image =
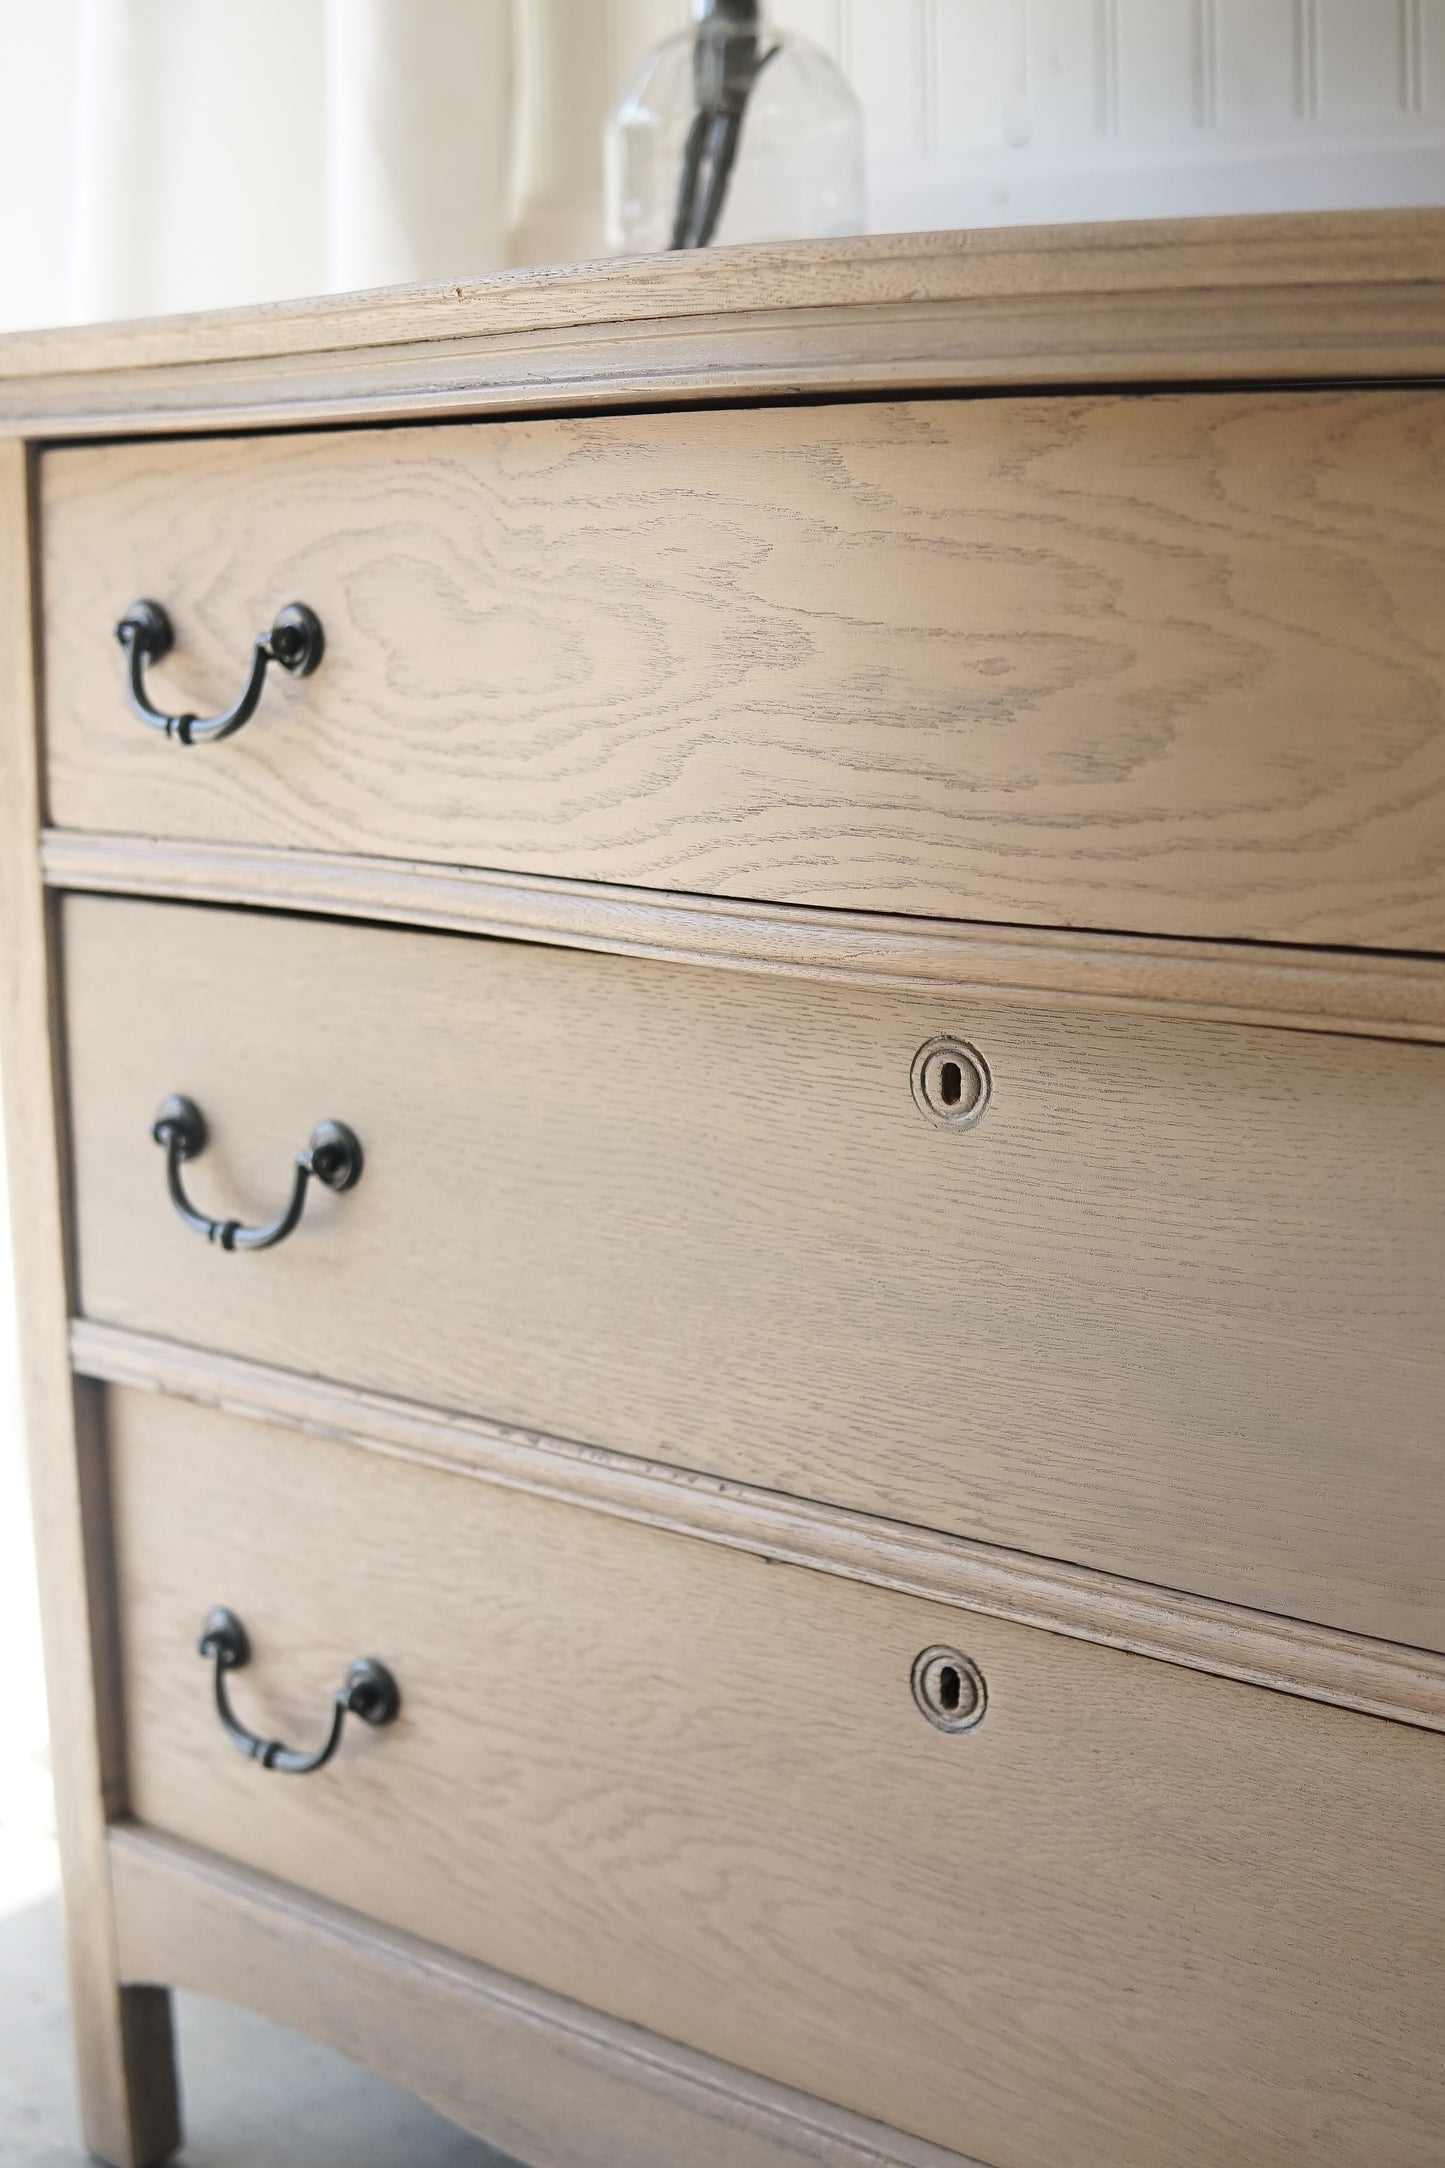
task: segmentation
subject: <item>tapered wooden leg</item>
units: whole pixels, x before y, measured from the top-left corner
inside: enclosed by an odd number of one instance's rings
[[[111,2168],[157,2168],[180,2142],[168,1994],[160,1988],[119,1985],[107,1829],[125,1811],[121,1711],[110,1588],[111,1554],[101,1388],[73,1379],[69,1351],[70,1286],[63,1115],[59,1098],[57,956],[38,858],[42,803],[38,730],[36,458],[30,446],[0,441],[0,1025],[20,1353],[65,1902],[66,1938],[83,2126],[88,2145]]]
[[[102,1388],[67,1376],[59,1403],[67,1454],[32,1472],[62,1868],[71,2010],[82,2127],[87,2146],[109,2168],[158,2168],[181,2143],[170,1999],[164,1986],[120,1985],[107,1831],[125,1806],[122,1710],[113,1589],[113,1554]],[[46,1449],[46,1435],[32,1423],[33,1463]]]
[[[181,2143],[169,1993],[162,1987],[120,1985],[107,1830],[124,1808],[121,1708],[111,1590],[111,1539],[101,1388],[62,1375],[48,1401],[48,1421],[36,1420],[44,1400],[33,1338],[25,1358],[32,1487],[61,1859],[70,1998],[82,2128],[88,2147],[109,2168],[158,2168]]]
[[[89,2150],[109,2168],[160,2168],[180,2146],[181,2136],[169,1991],[159,1987],[118,1988],[114,1982],[78,1978],[72,1968],[72,2009],[82,2131]]]

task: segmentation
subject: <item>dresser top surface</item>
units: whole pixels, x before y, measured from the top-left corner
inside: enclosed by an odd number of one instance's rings
[[[139,322],[0,336],[0,432],[50,438],[108,432],[505,411],[676,400],[1037,386],[1445,375],[1445,207],[922,233],[748,247],[545,269]]]

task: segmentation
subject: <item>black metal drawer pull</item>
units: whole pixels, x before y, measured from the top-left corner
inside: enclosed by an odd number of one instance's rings
[[[249,1227],[237,1221],[213,1219],[197,1211],[187,1199],[181,1177],[181,1165],[204,1151],[208,1136],[204,1116],[192,1100],[175,1094],[164,1101],[150,1130],[154,1141],[166,1149],[168,1190],[175,1210],[185,1224],[224,1250],[264,1250],[282,1241],[294,1231],[302,1216],[309,1183],[313,1177],[335,1192],[352,1188],[360,1178],[364,1158],[359,1140],[345,1124],[327,1119],[316,1127],[305,1149],[296,1155],[293,1189],[289,1204],[277,1218],[261,1226]]]
[[[216,1710],[229,1737],[242,1752],[268,1770],[300,1775],[316,1772],[335,1756],[349,1714],[376,1728],[394,1721],[402,1704],[399,1689],[390,1671],[376,1659],[359,1659],[351,1664],[341,1685],[334,1691],[331,1730],[322,1747],[308,1753],[254,1733],[239,1722],[230,1706],[225,1680],[226,1672],[242,1669],[250,1662],[250,1640],[240,1619],[227,1608],[214,1608],[206,1617],[197,1646],[199,1654],[214,1661],[213,1681]]]
[[[166,610],[154,601],[142,600],[132,604],[113,629],[127,657],[126,683],[131,709],[144,724],[185,745],[222,740],[240,729],[253,715],[261,697],[268,665],[273,661],[298,679],[313,672],[322,658],[325,640],[319,619],[305,603],[290,603],[279,610],[269,633],[258,636],[254,643],[249,680],[236,701],[221,713],[204,719],[185,713],[169,714],[153,705],[145,690],[144,674],[147,663],[161,661],[174,645],[174,632]]]

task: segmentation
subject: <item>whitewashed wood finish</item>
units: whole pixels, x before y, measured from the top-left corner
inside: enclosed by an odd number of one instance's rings
[[[1433,2168],[1445,2104],[1439,2045],[1445,1972],[1445,1744],[1436,1738],[977,1616],[858,1586],[215,1414],[157,1396],[114,1394],[110,1412],[133,1805],[142,1821],[622,2019],[944,2145],[1020,2168],[1232,2168],[1242,2158],[1281,2168]],[[352,1739],[323,1777],[289,1782],[246,1762],[221,1735],[193,1635],[214,1600],[231,1603],[252,1630],[254,1663],[232,1683],[238,1708],[267,1733],[314,1737],[340,1666],[365,1650],[392,1665],[406,1698],[396,1726]],[[907,1687],[913,1657],[936,1642],[962,1647],[983,1669],[990,1705],[978,1731],[949,1739],[923,1722]]]
[[[361,1448],[757,1555],[765,1560],[810,1568],[1371,1715],[1445,1732],[1445,1657],[1205,1599],[786,1495],[339,1385],[81,1320],[71,1328],[72,1359],[80,1376],[169,1395],[256,1421],[283,1424]]]
[[[112,1832],[110,1850],[123,1966],[129,1979],[161,1979],[263,2011],[403,2084],[515,2160],[546,2168],[795,2168],[970,2168],[960,2156],[869,2122],[576,2004],[184,1844],[128,1824]]]
[[[1205,937],[1445,950],[1445,619],[1430,601],[1445,585],[1445,392],[1437,389],[916,403],[502,423],[491,427],[89,447],[48,454],[44,467],[49,809],[59,827],[387,855],[822,906]],[[226,744],[184,749],[139,726],[123,702],[114,618],[139,594],[165,600],[177,623],[177,652],[154,673],[155,698],[202,714],[232,698],[255,637],[286,599],[308,600],[327,626],[327,655],[313,678],[271,686],[256,719]]]
[[[832,987],[549,948],[117,899],[68,897],[64,914],[81,1309],[88,1318],[590,1443],[1380,1638],[1445,1649],[1440,1376],[1445,1353],[1445,1103],[1438,1050],[1400,1044]],[[214,1142],[187,1178],[207,1211],[269,1218],[287,1193],[291,1157],[324,1115],[352,1123],[368,1157],[354,1193],[316,1198],[298,1237],[259,1258],[222,1254],[175,1220],[149,1126],[161,1099],[180,1089],[202,1104]],[[973,1040],[993,1069],[993,1103],[976,1131],[948,1136],[919,1117],[907,1081],[914,1050],[942,1030]]]
[[[0,380],[10,385],[63,376],[109,377],[117,400],[131,372],[338,354],[547,334],[585,327],[657,334],[669,323],[692,322],[723,339],[727,321],[821,317],[837,341],[836,366],[846,368],[846,334],[838,313],[917,312],[937,303],[1065,298],[1075,313],[1108,313],[1128,297],[1149,301],[1163,315],[1192,292],[1226,313],[1253,294],[1299,331],[1310,321],[1309,296],[1323,288],[1337,312],[1364,289],[1372,292],[1381,338],[1398,337],[1407,319],[1388,321],[1410,290],[1445,286],[1436,258],[1445,211],[1420,209],[935,231],[688,252],[290,300],[231,310],[8,334],[0,338]],[[1019,353],[1014,360],[1022,384],[1049,356]],[[345,411],[345,386],[337,382],[333,404]]]
[[[35,708],[33,545],[35,496],[32,462],[25,446],[0,443],[0,1047],[5,1067],[6,1135],[22,1390],[57,1792],[56,1821],[64,1872],[68,1975],[82,2123],[87,2142],[117,2168],[151,2168],[178,2142],[169,1999],[155,1990],[125,1991],[119,1986],[105,1852],[105,1822],[123,1804],[103,1457],[93,1390],[74,1387],[65,1340],[70,1294],[62,1128],[56,1103],[63,1088],[52,1040],[56,1004],[51,915],[38,864],[41,787]]]
[[[40,843],[45,880],[58,890],[228,904],[273,911],[315,913],[744,971],[967,998],[1006,994],[1011,1000],[1434,1043],[1445,1041],[1445,960],[1361,951],[1212,943],[926,920],[900,915],[786,907],[349,855],[48,830]]]
[[[1445,374],[1445,211],[1424,209],[978,230],[698,252],[152,322],[0,337],[0,432],[58,438],[687,401],[935,389],[1435,377]]]
[[[48,955],[36,857],[37,799],[26,577],[0,635],[18,731],[14,825],[0,872],[21,931],[7,1041],[22,1046],[23,1120],[11,1129],[26,1183],[36,1185],[29,1290],[45,1422],[41,1517],[59,1598],[51,1640],[65,1652],[61,1721],[71,1728],[71,1813],[86,1840],[71,1898],[79,1932],[80,2019],[91,2130],[112,2159],[130,2164],[164,2151],[173,2110],[164,1997],[152,1985],[177,1937],[209,1935],[209,1985],[236,1990],[268,1971],[264,1996],[274,2015],[310,2011],[324,2032],[351,2004],[355,2047],[400,2076],[436,2074],[476,2002],[475,1966],[459,1965],[438,1997],[439,1967],[404,1932],[352,1920],[350,1945],[295,1883],[332,1876],[339,1892],[451,1941],[499,1937],[513,1968],[651,1997],[658,2023],[715,2042],[730,2027],[729,2054],[763,2041],[767,2063],[851,2099],[902,2099],[913,2122],[957,2136],[961,2098],[984,2159],[1199,2168],[1240,2160],[1425,2168],[1439,2147],[1439,1741],[1424,1730],[1440,1661],[1324,1629],[1000,1557],[998,1545],[932,1537],[842,1508],[816,1508],[788,1495],[798,1468],[774,1461],[771,1498],[552,1441],[510,1437],[497,1423],[357,1401],[335,1386],[173,1350],[169,1371],[213,1392],[269,1401],[256,1428],[155,1396],[114,1394],[110,1468],[121,1488],[132,1768],[119,1763],[120,1701],[109,1589],[97,1567],[108,1458],[99,1449],[100,1389],[84,1385],[72,1403],[62,1329],[67,1284],[52,1103],[63,1036],[48,1015]],[[54,416],[58,430],[431,412],[458,405],[653,397],[669,385],[682,399],[743,391],[1430,368],[1440,355],[1443,282],[1430,258],[1439,221],[1329,222],[1113,241],[1102,274],[1097,239],[791,254],[54,341],[0,358],[10,418]],[[1283,1320],[1305,1384],[1272,1428],[1266,1472],[1294,1456],[1292,1503],[1266,1528],[1249,1486],[1258,1469],[1211,1462],[1226,1520],[1202,1511],[1189,1535],[1213,1587],[1217,1555],[1243,1546],[1245,1570],[1277,1601],[1280,1559],[1294,1577],[1290,1606],[1356,1604],[1362,1591],[1349,1581],[1361,1542],[1370,1554],[1363,1600],[1391,1632],[1421,1632],[1420,1575],[1399,1545],[1423,1542],[1420,1468],[1436,1464],[1438,1347],[1418,1335],[1423,1291],[1438,1282],[1441,1214],[1428,1186],[1440,1141],[1422,1113],[1429,1049],[1034,1009],[1017,1028],[1060,1031],[1090,1092],[1072,1092],[1061,1133],[1029,1154],[1032,1178],[1070,1166],[1069,1208],[1105,1199],[1058,1249],[1052,1290],[1075,1302],[1064,1357],[1107,1356],[1109,1337],[1127,1391],[1152,1360],[1147,1331],[1126,1340],[1095,1303],[1087,1342],[1065,1264],[1129,1273],[1130,1318],[1177,1330],[1176,1299],[1198,1314],[1201,1284],[1230,1329],[1172,1377],[1188,1421],[1191,1388],[1214,1387],[1230,1365],[1266,1375],[1266,1392],[1284,1396],[1267,1347]],[[775,999],[808,1033],[803,1068],[836,1094],[836,1040],[822,1027],[822,1002],[965,1002],[993,1017],[1007,1005],[958,989],[884,993],[813,986],[795,968],[816,963],[815,912],[785,911],[763,938],[684,901],[663,945],[676,957],[709,944],[752,959],[746,974],[529,950],[529,969],[654,973],[673,987],[707,984],[697,1044],[669,1076],[675,1154],[642,1169],[643,1185],[684,1171],[700,1245],[719,1203],[757,1203],[762,1173],[792,1154],[764,1203],[793,1241],[800,1174],[817,1167],[816,1139],[767,1119],[775,1104],[794,1107],[790,1092],[756,1093],[742,1128],[719,1119],[717,1075],[726,1109],[745,1066],[714,1026],[729,1002]],[[309,1032],[318,1012],[361,1020],[393,1049],[410,1018],[369,969],[289,985],[285,969],[248,1014],[228,1052],[213,1023],[221,989],[203,981],[198,951],[158,1002],[185,1001],[211,1041],[217,1067],[204,1082],[232,1093],[215,1152],[196,1171],[240,1184],[239,1203],[269,1206],[300,1134],[322,1107],[289,1103],[342,1072],[319,1065]],[[347,1650],[337,1627],[376,1625],[379,1649],[405,1668],[408,1708],[396,1733],[349,1742],[343,1760],[308,1792],[249,1768],[218,1737],[204,1702],[204,1673],[192,1653],[192,1571],[257,1578],[226,1592],[262,1617],[268,1639],[240,1687],[299,1728],[318,1722]],[[971,1742],[935,1740],[902,1697],[903,1669],[891,1662],[892,1634],[923,1618],[984,1661],[995,1700],[983,1731]],[[606,1150],[583,1159],[576,1148],[607,1107],[587,1100],[559,1154],[546,1155],[541,1131],[577,1072],[576,1043],[545,1043],[522,1135],[553,1182],[550,1227],[560,1231],[564,1290],[577,1224],[575,1199],[561,1193],[572,1180],[600,1209],[616,1196],[591,1185],[616,1169]],[[178,1899],[165,1839],[125,1835],[110,1846],[121,1884],[120,1919],[113,1915],[99,1826],[125,1805],[132,1773],[187,1826],[238,1850],[243,1843],[294,1876],[291,1895],[220,1866],[193,1871]],[[434,1170],[445,1164],[448,1118],[458,1103],[472,1123],[495,1109],[495,1051],[452,1050],[457,1015],[433,1000],[451,1081],[425,1103],[407,1144]],[[1114,1065],[1104,1131],[1114,1160],[1097,1154],[1085,1111],[1099,1115],[1094,1034],[1110,1030],[1168,1075],[1168,1152],[1144,1163],[1117,1148],[1130,1115],[1150,1137],[1157,1099]],[[830,1192],[765,1332],[797,1325],[799,1296],[828,1302],[839,1256],[858,1279],[877,1263]],[[331,1261],[345,1261],[342,1212],[379,1196],[392,1213],[401,1191],[388,1185],[402,1158],[385,1148],[352,1199],[323,1199],[303,1234],[298,1328]],[[692,1331],[707,1274],[752,1300],[782,1248],[723,1246],[691,1280],[658,1277],[658,1316]],[[1043,1478],[1055,1525],[1075,1509],[1077,1396],[1046,1411],[1069,1443],[1049,1457],[1015,1436],[998,1456],[1006,1477]],[[925,1754],[979,1745],[999,1776],[979,1817],[911,1780],[920,1732]],[[903,1392],[897,1322],[860,1309],[829,1318],[829,1330],[860,1322],[847,1361],[875,1360],[850,1421],[895,1385]],[[1093,944],[1090,967],[1136,997],[1189,999],[1189,974],[1171,979],[1167,945],[1151,930],[1122,964]],[[1196,1474],[1165,1484],[1157,1451],[1124,1518],[1171,1557]],[[1288,1691],[1310,1692],[1309,1678],[1406,1721],[1379,1723],[1216,1677],[1232,1664],[1254,1677],[1293,1665]],[[1214,1235],[1200,1253],[1129,1249],[1167,1177],[1175,1220],[1190,1215]],[[854,1147],[893,1116],[870,1065],[882,1043],[862,1029],[863,1071],[850,1064],[842,1096],[854,1111]],[[1348,1390],[1306,1436],[1321,1363],[1380,1386],[1353,1422],[1354,1465],[1345,1479]],[[1219,1240],[1220,1177],[1201,1140],[1242,1134],[1224,1078],[1254,1095],[1245,1151],[1224,1160],[1224,1202],[1234,1199],[1235,1248]],[[334,1345],[353,1350],[360,1340],[393,1359],[417,1317],[408,1310],[360,1318],[350,1312]],[[837,927],[832,962],[896,968],[900,951],[874,924]],[[515,929],[537,910],[564,939],[575,904],[525,880],[502,881]],[[907,1716],[896,1750],[862,1755],[855,1700],[881,1683],[891,1722]],[[482,1829],[560,1861],[557,1874],[492,1874],[486,1841],[468,1843]],[[1052,970],[1073,948],[995,941],[989,969]],[[749,2117],[771,2080],[722,2085],[718,2127],[758,2135]],[[148,1189],[122,1208],[145,1256],[158,1205],[158,1155],[145,1146]],[[948,1222],[940,1212],[921,1232],[944,1246],[997,1237],[1000,1217]],[[379,948],[413,939],[428,952],[493,947],[390,934],[371,927],[311,929]],[[111,1044],[129,1048],[146,1002],[79,1003],[88,1019],[112,1015]],[[392,909],[439,908],[429,872],[398,865]],[[1264,982],[1279,996],[1291,982],[1286,958],[1263,960],[1263,981],[1225,960],[1257,1017]],[[595,899],[603,945],[644,946],[618,897]],[[589,1088],[618,1020],[582,1003]],[[1072,1607],[1070,1635],[1042,1634],[1017,1622],[1030,1599]],[[562,1644],[544,1641],[543,1662],[529,1665],[525,1638],[545,1622],[601,1621]],[[877,2067],[877,2039],[894,2039],[934,1977],[946,1978],[889,2066]],[[1350,1138],[1341,1161],[1338,1100],[1363,1101],[1382,1128]],[[114,1369],[144,1372],[148,1350],[117,1326],[103,1349]],[[93,1067],[79,1080],[87,1106],[124,1084],[125,1058]],[[495,1136],[468,1128],[467,1162],[484,1173],[509,1141],[508,1116]],[[1157,1638],[1170,1663],[1146,1663],[1098,1645],[1108,1634]],[[243,1284],[198,1281],[200,1323],[224,1315]],[[22,462],[6,528],[17,564],[28,557]],[[416,1282],[448,1245],[430,1215],[409,1262]],[[659,1006],[652,1050],[669,1053],[693,1010]],[[136,1127],[117,1118],[118,1165],[142,1134],[154,1102],[134,1089]],[[469,1538],[483,1524],[560,1531],[504,1547]],[[1342,1322],[1346,1265],[1327,1246],[1347,1219],[1357,1300]],[[763,1124],[760,1165],[729,1181],[749,1121]],[[645,1321],[628,1346],[634,1378],[648,1375],[653,1339]],[[487,1260],[492,1291],[541,1228]],[[339,1422],[335,1436],[299,1436],[280,1427],[287,1415]],[[663,1451],[682,1451],[657,1406],[625,1412],[653,1424]],[[934,1289],[932,1339],[967,1358],[974,1346],[940,1325]],[[297,1368],[331,1368],[332,1348],[318,1331]],[[1282,1214],[1279,1187],[1307,1151],[1309,1172]],[[463,1320],[461,1338],[486,1341],[499,1307]],[[1362,1484],[1359,1439],[1386,1440],[1385,1482],[1377,1453]],[[480,1676],[468,1638],[501,1617],[508,1630],[483,1646]],[[707,311],[731,292],[743,313],[722,329]],[[1305,1283],[1332,1289],[1334,1304],[1305,1316]],[[1361,982],[1323,963],[1330,1002]],[[353,845],[347,895],[355,907],[368,877]],[[906,1461],[911,1433],[894,1464],[925,1492],[929,1470]],[[351,1963],[325,1990],[321,1962],[350,1948]],[[685,2138],[657,2138],[659,2160],[690,2159]],[[1423,1409],[1414,1462],[1404,1426],[1391,1418]],[[613,1244],[596,1253],[624,1280],[632,1261]],[[311,908],[326,908],[325,868],[313,859]],[[207,1261],[187,1242],[185,1300]],[[1410,962],[1383,964],[1368,983],[1398,985]],[[720,1851],[710,1841],[730,1815],[742,1845]],[[450,1456],[486,1482],[417,1464]],[[573,1320],[553,1301],[555,1360]],[[1297,1059],[1317,1065],[1315,1088],[1289,1083]],[[1264,1165],[1266,1136],[1278,1139],[1283,1112],[1289,1147]],[[401,1787],[387,1748],[417,1757]],[[83,1324],[74,1341],[82,1366],[98,1338]],[[556,2075],[547,2105],[561,2102],[575,2068]],[[713,1387],[704,1349],[689,1390]],[[194,915],[174,905],[155,907],[174,929]],[[676,2109],[674,2054],[660,2090]],[[791,975],[754,971],[754,949]],[[717,1966],[731,1967],[738,1991],[717,1989]],[[1339,1092],[1369,1064],[1364,1094]],[[541,2079],[518,2050],[516,2080]],[[298,1057],[279,1078],[273,1047]],[[1011,1321],[1000,1296],[985,1322]],[[648,309],[668,319],[637,336]],[[875,1449],[879,1427],[863,1442],[859,1466]]]

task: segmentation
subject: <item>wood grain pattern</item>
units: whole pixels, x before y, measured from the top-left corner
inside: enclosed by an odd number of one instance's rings
[[[692,260],[660,257],[152,322],[0,338],[0,427],[52,436],[603,404],[928,388],[1428,376],[1445,375],[1445,217],[1438,208],[972,231],[710,251]]]
[[[436,1409],[81,1320],[71,1328],[72,1359],[81,1377],[170,1395],[254,1420],[283,1424],[360,1448],[753,1554],[768,1561],[797,1565],[1388,1719],[1445,1732],[1445,1656],[1199,1598],[893,1521]]]
[[[69,1988],[87,2143],[116,2168],[145,2168],[167,2156],[179,2139],[168,1997],[151,1989],[123,1991],[119,1987],[105,1848],[106,1817],[120,1805],[122,1782],[109,1659],[104,1483],[91,1392],[73,1389],[66,1336],[69,1296],[52,1028],[53,986],[49,920],[38,860],[39,802],[33,631],[32,478],[26,446],[0,443],[0,1052],[3,1056],[10,1215],[20,1333],[20,1364],[57,1792],[57,1826],[64,1869]]]
[[[234,1995],[370,2061],[539,2168],[943,2168],[963,2155],[1024,2168],[1435,2168],[1444,2116],[1442,1847],[1445,1153],[1440,955],[1445,919],[1445,212],[914,237],[735,252],[0,342],[0,431],[99,440],[42,456],[48,688],[34,650],[37,469],[0,440],[0,985],[36,1491],[87,2136],[119,2168],[158,2161],[176,2139],[167,1980]],[[322,609],[329,655],[229,746],[191,754],[147,740],[121,706],[110,623],[148,590],[173,607],[181,642],[164,681],[201,707],[229,697],[251,639],[290,593]],[[190,1178],[208,1207],[269,1213],[311,1122],[338,1113],[363,1131],[366,1177],[267,1258],[218,1256],[170,1217],[148,1120],[176,1086],[204,1101],[215,1141]],[[265,1726],[311,1739],[347,1656],[374,1648],[403,1676],[403,1719],[301,1785],[245,1765],[220,1738],[192,1638],[213,1600],[244,1611],[258,1650],[236,1697]],[[906,1090],[913,1049],[943,1028],[984,1046],[996,1097],[971,1137],[927,1129]],[[941,1739],[912,1707],[908,1664],[933,1640],[969,1650],[992,1695],[978,1734]],[[79,1227],[70,1229],[57,992],[64,953]],[[40,874],[55,887],[124,888],[162,903],[70,897],[54,953]],[[527,413],[532,421],[338,434],[335,424]],[[37,685],[54,768],[37,776]]]
[[[1445,1351],[1445,1104],[1438,1051],[1415,1046],[876,993],[545,948],[145,902],[73,897],[64,906],[82,1308],[88,1318],[779,1490],[1401,1643],[1445,1649],[1440,1378]],[[298,1237],[261,1257],[228,1256],[187,1233],[171,1212],[149,1121],[175,1089],[205,1108],[214,1144],[189,1174],[205,1209],[257,1220],[279,1206],[293,1154],[323,1115],[352,1123],[368,1154],[356,1192],[316,1200]],[[973,1040],[993,1068],[994,1101],[980,1128],[948,1136],[919,1117],[907,1081],[914,1050],[942,1030]]]
[[[160,1978],[257,2009],[379,2070],[518,2161],[544,2168],[847,2168],[970,2168],[960,2156],[849,2114],[417,1940],[196,1849],[131,1825],[112,1832],[111,1846],[122,1956],[132,1979]]]
[[[1445,961],[1375,952],[1200,942],[926,920],[897,914],[826,911],[336,854],[47,830],[40,847],[46,882],[61,890],[228,904],[282,912],[330,915],[756,973],[968,998],[1004,994],[1014,1001],[1436,1043],[1445,1042]]]
[[[1129,221],[895,234],[720,248],[691,253],[507,271],[479,278],[311,298],[149,321],[12,333],[0,338],[0,378],[99,372],[378,347],[486,336],[724,316],[767,310],[863,309],[924,301],[1069,296],[1076,305],[1111,295],[1221,294],[1439,285],[1445,209],[1410,209]]]
[[[150,1396],[113,1394],[110,1407],[134,1806],[143,1821],[536,1984],[938,2143],[1022,2168],[1236,2168],[1434,2168],[1445,2098],[1439,2050],[1445,1969],[1444,1745],[1436,1738],[976,1616],[959,1644],[957,1612],[755,1559]],[[235,1699],[260,1728],[313,1737],[340,1664],[366,1649],[394,1666],[406,1700],[396,1726],[352,1740],[323,1778],[288,1783],[241,1759],[221,1735],[192,1640],[213,1601],[229,1601],[251,1626],[255,1656]],[[933,1643],[963,1645],[989,1683],[989,1714],[974,1734],[943,1738],[922,1720],[907,1689],[913,1656]]]
[[[50,809],[59,827],[368,853],[833,907],[1194,936],[1445,950],[1445,617],[1445,391],[938,402],[507,423],[485,428],[97,447],[50,453],[44,467]],[[142,593],[171,606],[180,644],[156,676],[161,698],[203,713],[233,696],[254,636],[293,594],[313,603],[327,628],[327,657],[313,679],[270,688],[257,720],[224,746],[182,749],[137,726],[121,696],[114,618]]]

